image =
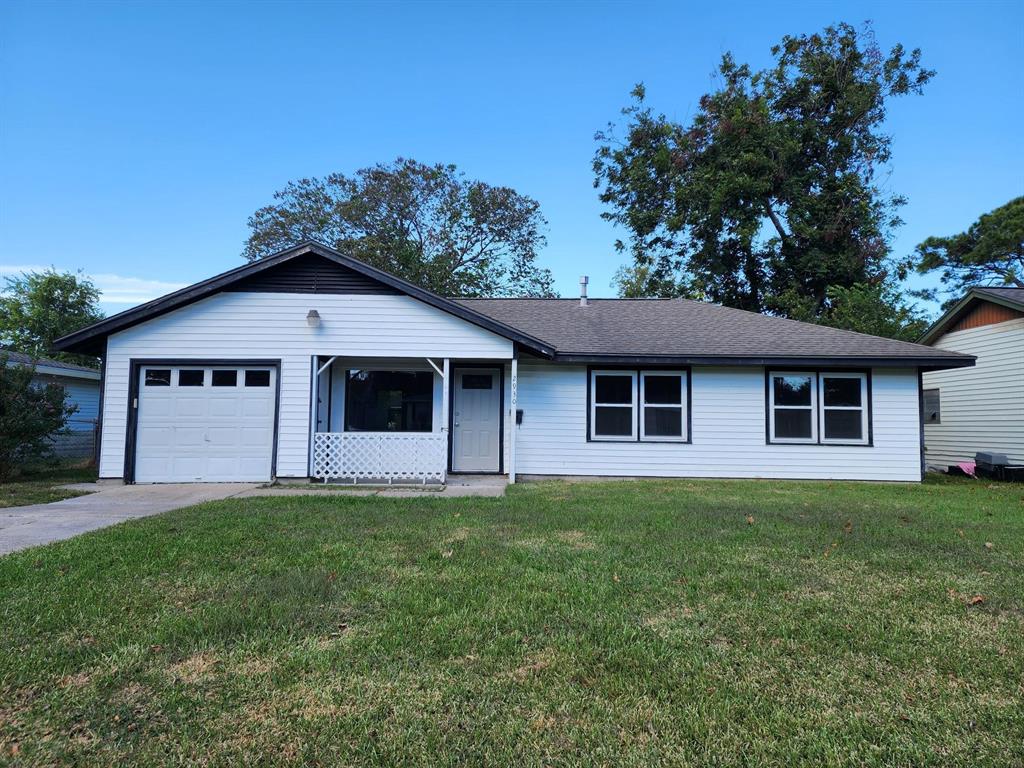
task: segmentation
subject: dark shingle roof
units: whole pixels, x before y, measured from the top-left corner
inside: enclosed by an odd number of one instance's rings
[[[0,347],[0,357],[6,357],[9,361],[21,364],[43,366],[50,368],[62,369],[73,371],[95,373],[98,375],[98,371],[94,368],[46,358],[34,358],[29,355]]]
[[[462,299],[460,303],[547,342],[556,349],[556,358],[582,358],[662,356],[675,358],[736,360],[845,358],[851,362],[872,359],[895,362],[908,360],[925,366],[932,362],[942,367],[972,364],[973,358],[917,344],[878,337],[734,309],[707,303],[682,299],[591,299],[587,307],[581,307],[578,299]]]
[[[972,289],[976,292],[983,295],[987,294],[995,298],[1017,303],[1024,309],[1024,288],[1012,287],[979,287]]]

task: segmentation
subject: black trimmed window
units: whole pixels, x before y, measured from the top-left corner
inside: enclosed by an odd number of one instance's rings
[[[822,411],[821,430],[821,442],[828,444],[868,444],[867,373],[834,373],[824,372],[819,374],[821,407]]]
[[[937,387],[930,389],[924,389],[922,394],[923,408],[923,418],[925,424],[941,424],[941,404],[940,391]]]
[[[637,436],[637,404],[636,393],[637,371],[595,370],[591,372],[590,436],[592,440],[635,440]]]
[[[640,401],[641,405],[640,434],[640,441],[687,441],[687,376],[685,372],[677,371],[640,371]]]
[[[817,392],[816,374],[803,372],[771,372],[769,379],[769,434],[773,443],[817,443],[817,436],[816,398]]]
[[[592,369],[589,374],[589,428],[588,439],[592,441],[661,442],[689,442],[689,375],[687,370],[629,369]]]
[[[769,372],[767,378],[767,428],[768,442],[774,444],[815,444],[868,445],[870,441],[869,375],[865,372],[815,372],[782,370]]]
[[[344,432],[432,432],[434,377],[432,372],[351,369],[346,372]]]

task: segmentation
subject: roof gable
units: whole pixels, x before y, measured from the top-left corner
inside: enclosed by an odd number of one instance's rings
[[[55,350],[99,355],[103,353],[106,338],[110,335],[220,292],[255,290],[290,291],[289,284],[306,288],[297,292],[380,292],[385,290],[406,295],[523,345],[541,356],[551,356],[554,350],[540,340],[490,317],[343,254],[319,243],[307,242],[237,268],[107,318],[57,340],[53,345]],[[325,261],[333,265],[333,272],[323,265]]]
[[[976,287],[971,289],[960,301],[944,314],[921,336],[920,343],[931,345],[946,333],[1024,317],[1024,288],[989,287]]]
[[[331,260],[318,253],[312,252],[302,254],[261,271],[241,278],[223,289],[232,292],[249,292],[382,295],[400,295],[401,291],[365,274]]]

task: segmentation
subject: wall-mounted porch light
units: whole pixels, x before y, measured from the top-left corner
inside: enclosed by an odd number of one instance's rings
[[[316,309],[310,309],[306,317],[306,320],[309,327],[314,328],[319,327],[321,321],[321,317]]]

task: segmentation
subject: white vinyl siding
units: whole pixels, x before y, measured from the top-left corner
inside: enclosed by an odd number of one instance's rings
[[[524,421],[517,434],[517,472],[526,475],[563,475],[844,479],[906,481],[920,481],[920,432],[917,371],[913,369],[875,369],[872,373],[873,445],[766,444],[765,369],[756,367],[693,367],[689,391],[692,425],[689,443],[587,441],[586,367],[557,365],[523,360],[519,364],[518,407],[524,410]]]
[[[947,333],[933,344],[936,348],[974,355],[978,358],[975,367],[923,373],[924,389],[939,389],[941,423],[925,424],[926,461],[929,465],[943,468],[963,461],[974,461],[977,451],[993,451],[1006,454],[1012,463],[1024,464],[1024,318]]]
[[[111,336],[108,341],[100,477],[122,477],[128,405],[129,363],[130,359],[223,360],[281,360],[277,466],[278,477],[307,477],[310,439],[311,356],[492,359],[511,359],[512,342],[408,296],[258,293],[220,293]],[[323,320],[318,328],[310,328],[305,320],[309,309],[317,309]]]

